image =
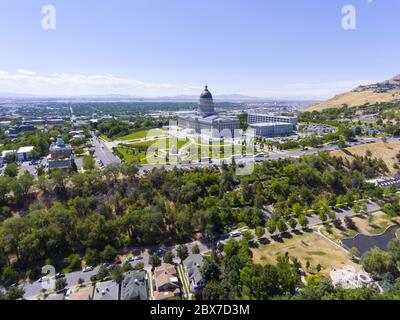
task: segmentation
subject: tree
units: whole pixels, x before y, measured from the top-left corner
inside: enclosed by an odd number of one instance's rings
[[[7,300],[15,300],[22,299],[25,293],[24,289],[20,288],[16,286],[13,286],[8,289],[6,294],[7,298]]]
[[[112,280],[118,284],[121,284],[124,278],[124,276],[123,271],[121,267],[114,267],[110,272],[110,273]]]
[[[322,269],[322,265],[320,264],[318,264],[317,267],[317,272],[320,273]]]
[[[66,263],[66,268],[72,271],[79,270],[81,267],[81,260],[79,254],[72,254],[70,255],[64,259],[65,265]]]
[[[136,264],[135,269],[137,271],[142,271],[144,268],[144,263],[142,262],[140,262]]]
[[[361,261],[363,268],[368,272],[376,276],[381,276],[386,273],[391,271],[394,266],[393,258],[390,253],[385,252],[377,247],[374,247],[363,255]]]
[[[9,177],[17,177],[18,173],[18,167],[17,163],[13,162],[14,163],[7,164],[6,168],[4,170],[4,175],[5,175]]]
[[[353,230],[357,230],[357,227],[354,222],[351,218],[351,217],[346,216],[344,219],[345,224],[347,228]]]
[[[59,278],[61,279],[57,279],[55,283],[55,288],[56,292],[60,292],[65,289],[66,285],[67,287],[67,282],[65,278]]]
[[[99,269],[98,274],[97,272],[96,278],[97,280],[102,281],[109,276],[110,276],[110,272],[109,271],[106,267],[102,265]]]
[[[243,238],[248,242],[250,242],[253,238],[254,237],[253,233],[249,230],[245,230],[242,234]]]
[[[93,158],[94,157],[88,156],[84,156],[83,159],[83,169],[86,171],[90,170],[94,170],[95,168],[95,162]]]
[[[299,222],[303,229],[306,229],[308,226],[308,220],[306,216],[305,215],[301,215],[299,218]]]
[[[107,245],[101,253],[101,257],[104,261],[109,262],[110,262],[114,261],[117,255],[117,251],[110,245]]]
[[[176,250],[177,250],[177,254],[181,261],[181,263],[187,258],[189,254],[188,253],[188,249],[186,245],[179,245]]]
[[[277,228],[277,224],[275,220],[273,219],[269,219],[267,223],[267,228],[268,232],[272,235],[276,232]]]
[[[394,260],[399,264],[400,264],[400,239],[394,239],[390,241],[388,245],[388,249],[389,253],[393,256]]]
[[[85,259],[86,264],[91,265],[96,265],[99,261],[99,256],[97,250],[89,248],[87,248],[85,254],[84,261]]]
[[[7,266],[3,268],[3,271],[1,277],[1,283],[6,287],[10,286],[10,285],[14,284],[18,281],[19,277],[19,275],[17,271],[11,266]]]
[[[296,229],[297,225],[297,223],[296,219],[292,218],[290,219],[289,219],[288,223],[292,230]]]
[[[283,219],[280,219],[277,223],[277,227],[280,233],[283,233],[287,231],[288,229],[288,227],[286,223]]]
[[[161,261],[160,258],[156,255],[151,255],[149,258],[149,264],[152,266],[153,270],[161,265]]]
[[[353,247],[349,250],[350,258],[353,260],[355,260],[361,257],[361,254],[357,247]]]
[[[255,230],[255,233],[258,238],[262,238],[264,236],[265,232],[265,228],[261,227],[262,226],[257,226]]]
[[[168,264],[172,263],[175,256],[174,255],[172,252],[167,251],[164,255],[163,258],[164,263],[170,263]]]
[[[200,254],[200,249],[198,245],[197,244],[193,246],[192,249],[192,254]]]
[[[207,282],[213,280],[219,280],[221,273],[221,271],[220,267],[217,262],[213,258],[209,257],[205,257],[203,265],[200,271],[203,277],[206,281]]]

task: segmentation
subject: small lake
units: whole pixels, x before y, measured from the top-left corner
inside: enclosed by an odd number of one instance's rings
[[[396,239],[396,232],[400,227],[398,226],[393,226],[388,228],[384,234],[375,236],[371,236],[360,234],[355,237],[356,238],[346,239],[342,240],[344,247],[348,249],[355,247],[359,250],[361,254],[363,254],[368,251],[375,246],[383,250],[387,251],[387,246],[391,240]]]

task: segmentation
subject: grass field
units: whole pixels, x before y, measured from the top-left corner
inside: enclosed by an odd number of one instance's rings
[[[329,241],[314,233],[305,233],[301,235],[296,235],[289,239],[284,239],[282,243],[274,241],[257,249],[253,249],[253,258],[256,263],[265,264],[269,263],[276,264],[276,258],[280,255],[287,253],[292,257],[296,257],[301,262],[302,266],[306,272],[316,273],[316,268],[319,263],[322,267],[321,274],[328,276],[332,269],[350,265],[359,270],[360,266],[351,261],[347,253],[333,245]],[[308,260],[311,266],[309,270],[306,270],[306,264]]]
[[[383,233],[388,227],[396,223],[400,223],[400,218],[396,218],[392,219],[382,211],[372,214],[372,219],[373,220],[369,221],[368,217],[356,217],[352,218],[358,230],[340,230],[333,227],[332,228],[331,232],[327,232],[326,228],[322,228],[322,233],[329,238],[333,240],[341,240],[347,238],[351,238],[355,236],[359,233],[367,235],[375,235]]]
[[[109,142],[112,140],[106,136],[107,135],[102,134],[98,136],[100,137],[99,138],[105,141]]]
[[[125,136],[118,138],[118,140],[125,141],[140,139],[146,138],[149,132],[150,131],[155,129],[149,129],[151,130],[146,130],[135,132]],[[164,132],[164,130],[163,129],[156,129],[159,130],[161,136]]]
[[[396,173],[398,170],[393,167],[398,161],[396,155],[400,153],[400,141],[394,141],[396,142],[384,143],[377,143],[362,145],[351,147],[345,149],[351,154],[348,154],[343,151],[337,151],[331,152],[331,155],[337,157],[341,157],[350,161],[354,158],[354,155],[361,156],[365,156],[367,151],[367,150],[371,151],[373,158],[382,158],[388,167],[392,174]]]

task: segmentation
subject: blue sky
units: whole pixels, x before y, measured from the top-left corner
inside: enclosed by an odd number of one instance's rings
[[[337,93],[351,89],[360,84],[388,79],[400,73],[400,44],[398,40],[400,1],[395,0],[168,0],[0,0],[0,92],[12,92],[45,95],[124,94],[147,96],[195,94],[207,83],[214,94],[235,93],[266,97],[308,99],[327,98]],[[56,29],[51,32],[41,27],[42,7],[48,3],[56,7]],[[349,4],[356,8],[357,30],[345,30],[341,27],[342,7]]]

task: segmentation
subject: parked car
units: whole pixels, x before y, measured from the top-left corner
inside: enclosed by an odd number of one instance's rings
[[[136,261],[143,260],[143,257],[141,256],[137,256],[133,259]]]
[[[70,288],[66,290],[65,293],[65,297],[67,298],[72,294],[72,290]]]
[[[240,231],[235,231],[230,233],[230,237],[233,238],[242,236],[242,232]]]
[[[61,272],[59,274],[58,272],[55,276],[55,280],[56,279],[64,278],[65,277],[65,273]]]
[[[118,258],[114,260],[113,263],[114,265],[118,265],[122,264],[122,263],[121,259]]]
[[[131,262],[135,261],[135,257],[133,256],[128,257],[125,261],[126,262]]]
[[[89,267],[85,267],[82,271],[86,273],[86,272],[90,272],[94,270],[94,267],[92,266],[87,266]]]

